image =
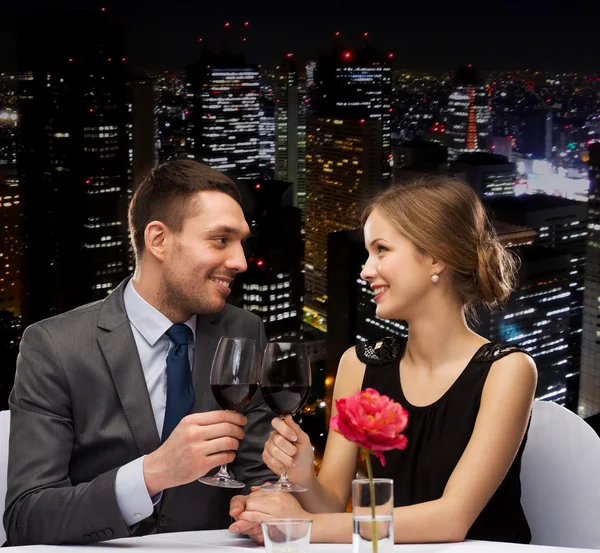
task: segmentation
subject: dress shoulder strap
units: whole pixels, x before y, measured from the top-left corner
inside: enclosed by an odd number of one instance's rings
[[[490,342],[492,343],[485,344],[476,354],[473,359],[475,362],[493,362],[515,352],[521,352],[531,356],[531,354],[525,349],[518,346]]]
[[[406,343],[406,338],[392,337],[385,337],[382,342],[362,342],[356,345],[356,353],[359,360],[367,365],[376,366],[381,366],[399,360]]]

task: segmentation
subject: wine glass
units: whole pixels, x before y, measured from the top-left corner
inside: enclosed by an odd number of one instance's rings
[[[258,390],[260,379],[260,366],[261,358],[258,344],[255,340],[240,338],[221,337],[213,359],[210,377],[211,390],[215,399],[223,409],[231,411],[239,411],[251,402]],[[199,478],[200,482],[209,485],[227,488],[244,488],[245,484],[232,478],[228,471],[225,463],[216,474]]]
[[[304,344],[296,342],[269,342],[266,347],[263,358],[261,381],[261,392],[266,403],[282,420],[288,415],[293,415],[299,411],[306,401],[310,393],[312,376],[308,352]],[[285,468],[278,481],[274,483],[261,487],[261,491],[283,491],[294,492],[307,491],[307,488],[289,482]]]

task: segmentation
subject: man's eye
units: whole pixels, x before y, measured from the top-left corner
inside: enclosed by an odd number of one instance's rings
[[[227,243],[227,238],[223,237],[221,237],[213,239],[219,243],[219,244],[224,245]]]

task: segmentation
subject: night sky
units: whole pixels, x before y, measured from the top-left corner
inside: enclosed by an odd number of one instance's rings
[[[470,62],[485,70],[523,68],[600,71],[600,1],[564,0],[559,3],[537,0],[506,0],[486,1],[460,0],[380,1],[282,0],[278,2],[249,0],[205,0],[201,1],[165,0],[91,2],[86,0],[71,2],[56,0],[52,7],[99,9],[103,6],[126,22],[128,29],[128,58],[138,68],[165,68],[182,69],[199,55],[198,37],[203,37],[207,43],[220,45],[225,20],[241,30],[244,19],[252,22],[245,47],[248,61],[273,66],[292,50],[301,60],[314,59],[318,53],[329,50],[333,33],[337,30],[355,46],[360,45],[362,32],[367,30],[372,45],[386,52],[394,51],[396,66],[416,70],[449,70]],[[30,0],[2,2],[0,32],[0,71],[16,71],[15,27],[18,18],[41,9],[50,3]]]

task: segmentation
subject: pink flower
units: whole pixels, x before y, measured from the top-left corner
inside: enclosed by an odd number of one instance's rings
[[[379,458],[382,465],[386,465],[383,452],[395,449],[405,449],[409,440],[402,434],[408,424],[408,413],[403,407],[386,396],[380,394],[371,387],[352,396],[336,400],[337,415],[330,419],[330,428],[341,434],[347,439],[357,444],[360,448],[368,451]]]

